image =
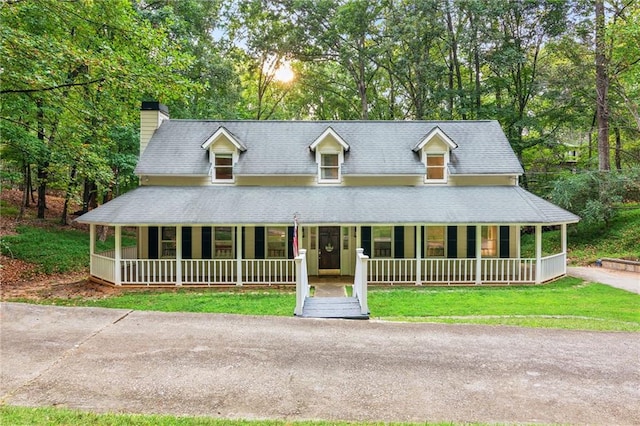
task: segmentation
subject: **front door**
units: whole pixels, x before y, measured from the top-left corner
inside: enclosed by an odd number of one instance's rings
[[[318,254],[319,274],[331,274],[340,275],[340,227],[319,227],[319,247]]]

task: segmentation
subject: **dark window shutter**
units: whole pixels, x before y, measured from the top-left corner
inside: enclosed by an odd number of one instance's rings
[[[182,259],[192,259],[192,227],[182,227]]]
[[[294,228],[293,226],[289,226],[287,230],[287,245],[288,259],[292,259],[294,258],[293,253],[293,240]]]
[[[476,256],[476,226],[467,226],[467,258],[475,258]]]
[[[361,242],[363,250],[365,255],[370,256],[371,254],[372,232],[371,227],[367,226],[363,226],[362,228],[361,226]]]
[[[508,258],[510,249],[509,230],[509,226],[500,226],[499,231],[499,258]]]
[[[159,240],[158,242],[159,233],[158,227],[148,227],[148,255],[149,259],[159,259]]]
[[[201,251],[202,252],[201,259],[212,259],[212,227],[202,227]]]
[[[404,226],[394,226],[394,258],[404,258]]]
[[[254,248],[255,252],[255,259],[265,259],[265,227],[255,227],[255,236],[254,240],[255,244]]]
[[[241,255],[242,259],[245,259],[246,257],[246,227],[242,227],[242,233],[241,231],[242,237],[241,235],[242,241],[242,251]]]
[[[457,226],[447,226],[447,257],[452,259],[457,258]]]

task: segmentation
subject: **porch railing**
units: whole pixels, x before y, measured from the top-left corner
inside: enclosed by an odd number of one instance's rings
[[[295,261],[292,259],[258,259],[252,260],[246,259],[242,261],[242,269],[243,273],[242,280],[244,284],[296,284],[296,278]]]
[[[356,251],[356,263],[353,290],[353,295],[358,301],[360,305],[360,313],[364,315],[369,315],[367,294],[368,290],[368,266],[369,256],[365,255],[362,248],[358,248]]]
[[[544,282],[549,280],[566,274],[566,253],[559,253],[559,254],[548,256],[541,258],[541,281]]]
[[[566,254],[561,253],[542,258],[539,265],[540,279],[536,280],[536,260],[531,258],[519,259],[485,258],[480,262],[480,276],[477,277],[476,259],[420,259],[420,265],[416,259],[367,259],[367,282],[374,284],[471,284],[478,282],[500,284],[544,282],[566,274]],[[135,247],[123,249],[120,265],[120,280],[123,285],[205,285],[209,286],[245,284],[254,285],[292,285],[296,283],[296,265],[294,259],[241,260],[241,275],[238,281],[238,264],[236,259],[186,259],[181,261],[181,268],[177,268],[176,259],[134,259],[137,252]],[[116,264],[113,251],[91,255],[91,275],[113,284],[116,280]],[[181,270],[180,279],[176,276]]]
[[[385,284],[405,284],[410,283],[423,284],[472,284],[478,282],[499,284],[522,283],[535,283],[535,259],[523,258],[519,259],[509,258],[486,258],[480,260],[480,277],[477,281],[477,259],[471,258],[464,259],[420,259],[420,275],[418,275],[416,266],[418,259],[370,259],[368,278],[370,283]],[[565,270],[559,267],[565,256],[557,255],[542,259],[548,266],[543,265],[542,282],[563,275]]]
[[[91,275],[101,279],[108,282],[115,283],[115,259],[102,255],[94,254],[91,259],[90,271]]]
[[[310,293],[310,288],[308,278],[306,256],[306,249],[299,249],[299,255],[294,259],[296,270],[296,306],[294,312],[295,315],[302,316],[305,302]]]

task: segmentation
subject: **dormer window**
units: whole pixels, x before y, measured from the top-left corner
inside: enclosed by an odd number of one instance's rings
[[[214,167],[213,172],[213,179],[217,181],[233,181],[233,153],[215,153]]]
[[[445,159],[446,153],[426,153],[426,181],[446,181]]]
[[[318,183],[340,183],[342,180],[342,165],[345,159],[345,152],[349,151],[349,146],[343,138],[329,126],[308,148],[313,152],[315,152],[316,162],[318,165]]]
[[[212,183],[233,183],[235,178],[233,169],[239,158],[241,153],[247,150],[239,139],[223,127],[219,127],[214,133],[209,136],[201,146],[203,149],[208,150],[211,165],[210,172]]]
[[[326,153],[321,155],[320,170],[320,179],[324,181],[334,180],[335,181],[340,181],[340,176],[339,153]]]
[[[435,127],[414,147],[413,151],[419,154],[425,167],[424,181],[429,184],[433,183],[440,184],[447,183],[448,177],[448,167],[450,156],[450,151],[457,148],[457,144],[444,133],[439,127]]]

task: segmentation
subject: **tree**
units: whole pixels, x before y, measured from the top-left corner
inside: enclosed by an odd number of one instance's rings
[[[596,74],[596,117],[598,125],[598,158],[599,170],[604,171],[610,170],[609,124],[608,92],[609,88],[608,72],[607,74],[608,63],[606,55],[605,32],[605,23],[604,0],[595,0],[595,52]]]
[[[68,175],[60,183],[70,191],[76,186],[72,181],[86,177],[76,164],[80,158],[93,160],[85,171],[101,170],[105,162],[102,156],[85,156],[86,152],[100,152],[101,145],[108,142],[102,137],[110,127],[131,120],[144,94],[156,97],[162,94],[167,99],[178,97],[193,86],[181,77],[180,73],[191,61],[190,57],[181,53],[165,35],[165,30],[141,19],[128,1],[113,1],[107,9],[101,3],[87,2],[69,3],[50,0],[36,0],[28,2],[10,2],[0,8],[2,65],[0,118],[4,135],[22,135],[26,132],[34,136],[2,141],[20,152],[31,152],[28,144],[37,141],[37,157],[24,157],[24,161],[34,161],[38,177],[38,217],[45,218],[46,192],[51,179],[50,171],[55,169],[57,176]],[[67,162],[67,173],[62,173],[57,161]],[[101,182],[107,189],[110,183]]]

